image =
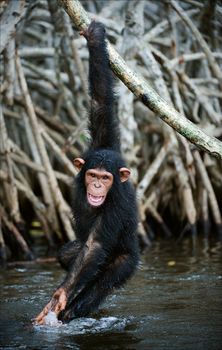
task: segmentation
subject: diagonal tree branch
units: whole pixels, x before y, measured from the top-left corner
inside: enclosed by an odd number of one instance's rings
[[[222,159],[222,142],[215,138],[209,136],[203,131],[177,111],[158,95],[154,89],[141,77],[139,76],[128,67],[125,62],[110,44],[108,42],[108,48],[110,59],[110,63],[112,68],[115,73],[122,81],[141,101],[161,118],[165,122],[173,128],[179,133],[188,139],[189,141],[210,154]],[[78,0],[59,0],[60,3],[71,18],[78,30],[84,30],[90,22],[90,19]]]

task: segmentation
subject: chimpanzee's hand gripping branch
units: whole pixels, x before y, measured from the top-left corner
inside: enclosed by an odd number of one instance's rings
[[[36,324],[43,324],[45,315],[50,311],[55,311],[61,321],[68,322],[76,317],[86,316],[97,309],[99,305],[113,289],[122,286],[133,274],[138,264],[139,258],[137,238],[137,209],[134,189],[129,182],[130,170],[126,167],[120,151],[120,137],[118,120],[113,110],[114,97],[113,86],[113,77],[110,69],[105,38],[105,30],[103,24],[93,21],[85,32],[80,33],[87,39],[89,52],[89,78],[91,101],[89,120],[89,128],[91,135],[91,141],[87,151],[82,157],[74,160],[75,166],[79,169],[79,173],[75,180],[74,190],[74,203],[73,207],[75,224],[75,229],[77,240],[67,243],[61,250],[59,254],[59,260],[62,266],[68,271],[65,279],[53,295],[52,299],[35,319]]]

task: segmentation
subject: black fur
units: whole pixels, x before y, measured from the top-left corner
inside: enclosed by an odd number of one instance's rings
[[[68,272],[65,280],[62,284],[68,294],[68,302],[65,310],[58,315],[60,319],[67,322],[76,317],[85,316],[94,311],[108,294],[125,283],[133,274],[138,264],[139,258],[137,238],[137,209],[134,189],[128,180],[124,183],[120,182],[119,170],[125,163],[120,153],[120,145],[118,119],[114,116],[113,107],[114,100],[113,87],[113,79],[109,64],[105,38],[105,31],[102,23],[92,22],[84,35],[87,39],[90,56],[89,63],[89,76],[91,100],[90,121],[89,128],[92,136],[92,140],[88,150],[84,155],[85,164],[76,178],[73,210],[75,222],[76,241],[67,243],[60,252],[59,257],[61,264]],[[85,175],[86,170],[99,167],[104,168],[113,174],[114,178],[113,186],[108,193],[106,200],[100,207],[94,208],[89,205],[86,199]]]
[[[92,137],[92,141],[90,149],[101,149],[101,148],[114,150],[120,153],[120,136],[118,119],[113,110],[114,106],[113,79],[113,74],[109,66],[109,61],[105,39],[105,30],[103,24],[96,22],[92,22],[87,31],[85,36],[88,42],[89,56],[89,77],[91,101],[89,128]]]

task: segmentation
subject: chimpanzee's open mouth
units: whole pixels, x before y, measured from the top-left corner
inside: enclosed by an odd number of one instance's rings
[[[87,197],[89,204],[96,207],[101,205],[101,203],[102,205],[105,199],[105,196],[95,196],[89,193],[87,193]]]

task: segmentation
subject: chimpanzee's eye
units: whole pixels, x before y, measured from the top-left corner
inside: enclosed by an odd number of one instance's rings
[[[90,176],[94,178],[95,178],[96,175],[94,173],[90,173]]]
[[[103,180],[108,180],[110,178],[106,175],[104,175],[103,178]]]

